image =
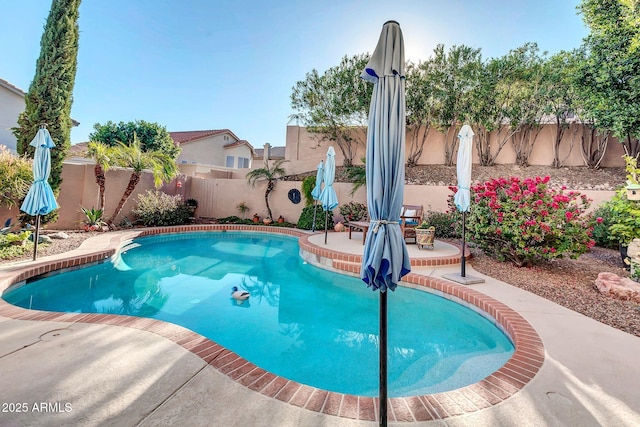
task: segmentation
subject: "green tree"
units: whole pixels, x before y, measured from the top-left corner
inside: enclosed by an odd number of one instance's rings
[[[634,156],[640,153],[640,27],[640,3],[636,0],[583,0],[579,7],[585,23],[590,31],[581,48],[584,60],[580,64],[578,69],[579,83],[584,101],[585,116],[594,120],[600,130],[610,129],[615,137],[623,144],[628,154]]]
[[[543,81],[543,91],[544,113],[553,117],[555,128],[553,147],[554,158],[552,164],[553,168],[559,168],[563,166],[563,159],[560,158],[560,145],[567,131],[570,127],[570,117],[575,116],[577,107],[577,99],[576,90],[573,79],[575,67],[575,53],[571,52],[562,51],[551,56],[548,60],[544,62],[542,71]]]
[[[572,97],[573,104],[571,111],[575,117],[575,122],[579,124],[573,127],[572,142],[575,137],[579,142],[583,161],[588,168],[598,169],[604,157],[612,134],[611,130],[602,120],[605,116],[590,114],[590,105],[593,101],[592,93],[582,86],[583,78],[581,71],[587,59],[585,49],[579,48],[566,55],[566,60],[559,66],[564,68],[560,73],[569,76],[563,90]]]
[[[541,124],[545,111],[544,87],[545,81],[543,72],[546,59],[546,53],[540,54],[537,44],[533,43],[527,43],[520,47],[512,50],[507,55],[511,73],[506,76],[506,82],[512,95],[504,105],[507,109],[506,114],[509,119],[509,123],[511,134],[511,140],[516,156],[516,163],[521,166],[528,166],[529,159],[538,135],[542,128]]]
[[[444,45],[440,44],[434,49],[434,55],[429,62],[430,80],[436,84],[433,90],[434,102],[434,123],[442,132],[446,132],[445,143],[445,164],[449,166],[454,165],[454,158],[458,144],[458,131],[464,121],[468,118],[470,111],[470,94],[472,89],[477,86],[479,74],[482,69],[481,50],[462,45],[451,47],[447,53],[444,49]]]
[[[111,147],[101,142],[95,141],[90,141],[88,144],[88,149],[86,157],[93,159],[95,161],[94,172],[99,191],[99,198],[98,209],[104,210],[105,200],[105,173],[110,167],[114,165],[114,149]]]
[[[470,99],[467,120],[470,121],[477,139],[476,148],[481,165],[489,166],[494,164],[499,154],[515,133],[521,130],[521,126],[525,124],[531,126],[535,119],[525,117],[530,112],[527,108],[528,94],[533,93],[527,81],[526,66],[520,61],[527,61],[533,47],[527,44],[520,48],[514,49],[502,57],[492,58],[483,63],[469,95]],[[526,137],[524,141],[531,141]]]
[[[258,180],[266,180],[267,184],[265,192],[265,202],[268,212],[269,218],[273,219],[273,215],[269,203],[269,196],[275,187],[276,182],[278,178],[284,176],[286,172],[282,165],[283,163],[288,162],[288,160],[278,159],[270,166],[267,160],[263,167],[258,169],[253,170],[246,175],[248,181],[254,188]]]
[[[424,150],[424,147],[436,113],[436,102],[434,94],[437,83],[434,78],[435,74],[432,70],[433,68],[433,60],[428,60],[417,64],[410,63],[407,65],[406,82],[406,124],[409,144],[408,149],[406,166],[411,167],[416,166]]]
[[[36,64],[35,76],[25,97],[25,110],[19,115],[17,127],[12,130],[17,139],[17,152],[33,158],[34,148],[29,146],[41,123],[46,123],[56,147],[51,150],[51,170],[49,182],[55,194],[60,192],[62,165],[70,145],[70,132],[72,124],[70,115],[73,99],[72,97],[76,74],[79,31],[78,22],[80,0],[53,0],[40,43],[41,49]]]
[[[320,135],[321,139],[335,142],[343,155],[344,161],[343,166],[351,166],[359,145],[364,145],[369,107],[373,89],[373,85],[367,84],[360,77],[369,59],[369,55],[362,54],[349,57],[343,57],[340,64],[327,70],[322,75],[315,69],[306,74],[305,80],[297,82],[292,89],[291,100],[291,105],[297,112],[296,117],[300,118],[310,132]]]
[[[132,173],[128,184],[119,202],[112,215],[107,222],[110,227],[112,227],[118,215],[129,198],[135,189],[140,180],[143,170],[150,169],[153,175],[155,187],[158,187],[174,178],[178,173],[178,168],[174,159],[164,152],[156,151],[143,151],[140,143],[135,134],[131,145],[127,145],[122,143],[113,151],[114,163],[119,166],[132,169]]]
[[[129,145],[134,141],[134,134],[139,141],[142,151],[147,152],[153,151],[162,152],[174,159],[176,159],[180,153],[180,148],[175,144],[166,128],[156,123],[147,122],[143,120],[137,120],[133,122],[126,123],[122,122],[116,123],[109,121],[103,125],[99,123],[93,124],[94,132],[88,135],[90,140],[101,142],[109,146],[117,146],[121,142]]]

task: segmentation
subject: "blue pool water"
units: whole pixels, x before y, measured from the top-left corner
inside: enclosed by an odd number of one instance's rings
[[[378,293],[370,291],[360,279],[323,270],[305,263],[300,257],[297,239],[280,235],[235,232],[211,232],[155,236],[136,239],[111,261],[49,276],[5,292],[3,299],[21,307],[62,312],[110,313],[148,317],[179,324],[213,340],[266,370],[291,380],[327,390],[363,396],[378,396]],[[515,351],[510,340],[488,320],[468,308],[424,291],[399,287],[388,297],[389,397],[398,397],[442,392],[477,382],[502,366]],[[249,291],[252,297],[241,304],[230,297],[233,286]]]

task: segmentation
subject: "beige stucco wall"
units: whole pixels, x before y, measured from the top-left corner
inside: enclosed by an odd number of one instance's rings
[[[185,196],[197,199],[199,203],[197,214],[202,217],[220,218],[234,215],[241,216],[236,206],[242,202],[250,208],[245,216],[249,218],[256,212],[263,218],[267,216],[267,211],[264,196],[267,182],[259,181],[254,188],[244,179],[209,179],[193,178],[190,183],[189,191]],[[279,181],[270,195],[269,202],[275,219],[281,215],[289,222],[297,222],[304,206],[304,199],[298,204],[292,203],[288,198],[288,192],[293,188],[301,190],[301,181]],[[351,200],[363,202],[367,198],[364,189],[360,189],[353,197],[349,194],[353,185],[344,183],[336,183],[334,187],[341,205]],[[339,215],[337,207],[334,214]]]
[[[336,152],[336,165],[343,165],[344,157],[336,143],[332,141],[324,141],[317,135],[310,133],[304,127],[288,126],[286,136],[286,159],[292,162],[285,164],[289,173],[299,173],[314,170],[320,160],[325,159],[328,146],[333,145]],[[555,125],[546,125],[541,131],[534,145],[530,158],[530,165],[551,165],[553,160],[553,141],[555,137]],[[431,128],[418,164],[444,164],[445,157],[444,152],[445,134]],[[580,141],[573,131],[567,131],[564,135],[560,149],[560,156],[566,166],[584,166],[580,149]],[[613,139],[609,142],[606,154],[601,167],[624,166],[621,157],[624,153],[623,146]],[[515,164],[515,153],[511,142],[507,142],[500,152],[496,160],[497,164]],[[354,164],[361,164],[360,160],[365,154],[364,138],[362,142],[358,147],[357,154],[354,159]],[[473,155],[475,164],[479,163],[476,149],[474,145]],[[409,148],[411,135],[409,133],[407,144]],[[494,137],[493,145],[498,144]]]
[[[256,212],[262,217],[268,216],[264,198],[266,183],[260,181],[254,189],[243,180],[237,179],[192,179],[187,197],[192,197],[199,200],[198,215],[204,217],[222,218],[233,215],[240,216],[237,205],[243,201],[249,208],[247,219]],[[438,211],[444,211],[448,209],[447,200],[452,191],[446,186],[405,185],[404,192],[404,204],[422,205],[425,210]],[[304,206],[304,200],[297,205],[292,203],[288,198],[289,190],[295,188],[301,191],[301,181],[279,181],[270,196],[269,201],[273,214],[276,218],[281,215],[290,222],[296,222]],[[352,184],[344,183],[334,183],[340,205],[353,201],[366,204],[366,190],[362,187],[351,197]],[[580,190],[580,192],[593,200],[591,210],[614,195],[613,191]],[[334,211],[334,219],[340,215],[337,207]]]
[[[63,183],[57,200],[60,208],[58,221],[50,225],[51,228],[68,229],[82,228],[82,221],[85,215],[81,212],[81,207],[90,208],[98,206],[98,188],[95,182],[94,166],[90,164],[79,164],[65,163],[62,172]],[[115,168],[106,172],[105,199],[105,217],[110,218],[121,198],[128,184],[131,174],[131,169]],[[138,194],[154,188],[152,173],[143,172],[141,179],[133,193],[127,202],[116,220],[116,224],[129,214],[135,206]],[[171,193],[170,188],[164,192]]]
[[[253,154],[251,150],[246,144],[225,148],[224,146],[238,140],[228,133],[224,133],[186,143],[181,144],[181,152],[177,160],[177,164],[195,164],[212,165],[226,167],[226,156],[234,156],[234,162],[233,168],[238,168],[238,158],[243,157],[249,159],[249,166],[251,166],[251,161]]]
[[[24,97],[0,85],[0,145],[4,145],[14,152],[16,151],[16,139],[11,132],[11,128],[17,126],[17,120],[20,113],[24,110],[25,106]]]
[[[206,165],[202,164],[178,164],[179,169],[181,174],[188,176],[194,176],[208,178],[231,178],[233,174],[238,171],[235,169],[227,168],[219,166]]]

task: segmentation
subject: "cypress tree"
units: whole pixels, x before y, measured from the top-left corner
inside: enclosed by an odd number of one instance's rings
[[[78,23],[80,0],[52,0],[51,8],[44,29],[40,44],[41,48],[39,57],[36,64],[35,76],[25,97],[25,109],[18,118],[18,126],[12,130],[17,139],[17,152],[33,158],[34,148],[29,146],[41,123],[46,123],[56,147],[51,150],[51,172],[49,182],[56,196],[60,190],[62,165],[70,146],[72,96],[76,75],[79,32]]]

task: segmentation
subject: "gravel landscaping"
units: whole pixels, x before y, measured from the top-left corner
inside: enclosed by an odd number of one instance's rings
[[[567,259],[559,259],[540,266],[518,268],[509,263],[499,262],[485,255],[479,249],[472,249],[473,257],[470,262],[474,269],[479,272],[538,295],[565,307],[630,334],[640,337],[640,304],[630,301],[623,301],[600,293],[595,287],[594,282],[600,272],[611,272],[623,277],[629,277],[629,273],[625,270],[618,250],[595,247],[575,260]]]

